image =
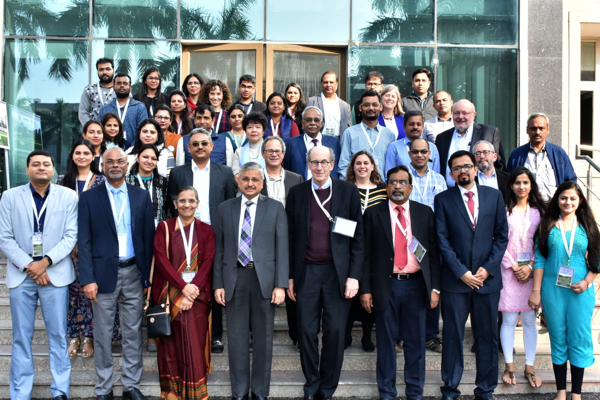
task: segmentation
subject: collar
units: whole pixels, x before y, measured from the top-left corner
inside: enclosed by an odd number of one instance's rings
[[[323,92],[321,92],[321,96],[324,101],[334,101],[338,99],[337,93],[336,93],[334,98],[332,99],[330,99],[326,98],[326,97]]]
[[[127,185],[124,180],[123,184],[120,187],[116,188],[113,186],[107,181],[105,181],[105,182],[107,189],[108,190],[113,192],[120,192],[127,193]]]
[[[242,194],[240,197],[241,197],[242,205],[245,205],[247,201],[251,201],[254,205],[257,205],[259,197],[259,195],[255,196],[253,199],[249,199],[245,197],[246,196]]]
[[[409,216],[410,206],[409,208],[410,199],[403,204],[399,206],[404,209],[405,213],[405,217]],[[388,199],[388,202],[391,209],[395,212],[396,212],[396,207],[398,207],[398,205],[391,200]]]
[[[202,169],[199,168],[196,163],[192,160],[191,164],[193,173],[198,173],[206,171],[206,172],[210,172],[210,158],[209,160],[204,168]]]
[[[493,172],[490,177],[488,177],[480,170],[478,170],[477,176],[481,179],[487,179],[496,178],[497,180],[497,176],[494,166]]]
[[[546,145],[547,143],[545,142],[539,153],[536,152],[531,143],[531,140],[529,143],[529,151],[532,151],[537,154],[544,152],[547,152]]]
[[[425,98],[421,98],[421,96],[419,96],[414,90],[411,92],[411,96],[413,96],[417,98],[421,101],[425,101],[431,94],[431,92],[429,91],[427,91]]]
[[[436,115],[436,121],[439,122],[451,122],[453,121],[452,116],[452,115],[447,119],[443,119],[438,115]]]
[[[466,135],[460,135],[460,134],[456,129],[455,127],[454,131],[454,135],[453,136],[459,139],[463,139],[471,135],[473,131],[473,124],[470,126],[469,126],[465,134]]]
[[[408,166],[414,178],[415,177],[421,177],[418,173],[418,172],[410,162]],[[422,176],[426,176],[430,171],[430,170],[427,164],[426,173]]]
[[[309,136],[306,132],[304,132],[305,140],[306,143],[310,143],[312,142],[313,138]],[[317,135],[314,139],[315,139],[319,142],[317,143],[322,143],[322,133],[320,132],[319,131]]]
[[[268,181],[275,182],[277,182],[283,180],[285,176],[285,172],[284,168],[281,168],[279,177],[275,178],[272,178],[268,173],[266,168],[262,171],[264,171],[265,177],[266,177]]]
[[[329,177],[327,182],[321,186],[317,185],[314,181],[314,180],[311,179],[312,185],[315,190],[317,190],[320,186],[322,190],[323,189],[328,189],[331,185],[332,181],[331,177]]]
[[[252,96],[250,101],[248,103],[244,103],[240,97],[236,102],[236,104],[239,104],[244,106],[248,106],[255,103],[254,102],[255,100],[253,96]]]
[[[468,190],[457,184],[456,186],[459,188],[461,196],[463,199],[463,201],[465,197],[465,193],[469,192],[469,191],[474,193],[474,197],[477,197],[478,195],[478,188],[476,183],[475,183],[472,188]]]
[[[369,126],[364,123],[364,121],[361,121],[360,125],[362,125],[365,129],[373,131],[377,131],[378,132],[382,127],[379,123],[378,121],[377,125],[373,128],[370,128]]]
[[[40,196],[39,194],[34,188],[30,182],[29,186],[33,196],[35,196],[39,197],[43,199],[44,198],[48,195],[50,190],[51,184],[49,185],[44,194],[44,196]]]

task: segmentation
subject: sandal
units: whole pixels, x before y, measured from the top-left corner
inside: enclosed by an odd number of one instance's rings
[[[533,372],[528,372],[525,369],[524,374],[525,378],[527,379],[529,383],[532,388],[539,388],[542,384],[542,380],[536,374],[534,370],[531,371]]]
[[[502,378],[504,383],[508,385],[516,385],[515,371],[513,370],[511,371],[507,369],[505,369],[504,374]]]
[[[68,348],[69,358],[72,359],[76,357],[80,346],[80,339],[78,338],[71,338],[68,343],[69,347]]]
[[[82,356],[84,358],[88,358],[93,356],[94,355],[94,351],[93,342],[94,344],[93,338],[90,338],[86,337],[83,339]]]

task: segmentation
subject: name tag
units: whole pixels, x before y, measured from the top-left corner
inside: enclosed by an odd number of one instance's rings
[[[42,233],[34,233],[32,237],[33,251],[32,257],[42,257],[43,255],[43,244]]]
[[[127,235],[125,234],[120,234],[122,235],[118,235],[119,251],[119,257],[126,257],[127,255]]]
[[[568,288],[570,289],[572,282],[574,271],[574,269],[564,266],[559,266],[559,269],[556,284],[558,286]]]
[[[340,217],[335,217],[334,220],[332,232],[345,236],[353,238],[355,233],[356,226],[358,222],[347,219]]]
[[[531,254],[529,253],[517,253],[517,263],[519,266],[523,266],[528,265],[531,259]]]
[[[427,251],[421,243],[413,236],[412,240],[409,246],[410,251],[414,254],[418,261],[421,262],[423,258]]]
[[[187,283],[191,283],[194,278],[196,274],[196,272],[183,272],[182,275],[182,279]]]
[[[335,134],[335,129],[333,128],[326,128],[325,130],[325,134],[327,135],[334,136]]]

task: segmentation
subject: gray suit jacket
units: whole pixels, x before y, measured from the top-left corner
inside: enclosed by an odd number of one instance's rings
[[[48,267],[46,271],[52,284],[57,287],[65,286],[75,281],[75,274],[70,254],[77,242],[78,200],[76,192],[68,188],[51,183],[45,214],[44,229],[42,236],[44,255],[48,255],[53,260],[53,265]],[[0,248],[7,258],[7,267],[6,284],[9,289],[17,287],[28,277],[23,268],[34,260],[31,255],[33,251],[32,237],[33,233],[34,219],[31,201],[32,197],[30,183],[11,189],[3,193],[0,203]]]
[[[275,200],[259,195],[252,233],[252,255],[261,289],[264,298],[271,298],[274,287],[288,288],[289,273],[288,231],[286,214],[282,204]],[[225,201],[219,206],[217,219],[212,224],[215,232],[216,244],[216,249],[213,267],[213,289],[225,289],[226,302],[231,300],[236,286],[237,274],[237,264],[239,245],[239,234],[242,196]]]
[[[351,126],[351,109],[349,104],[338,97],[337,99],[339,103],[341,117],[340,122],[339,134],[341,138],[341,136],[345,129]],[[308,99],[307,106],[315,106],[319,108],[323,113],[325,119],[327,119],[327,115],[325,115],[325,112],[322,99],[321,94],[317,95],[318,96],[313,96]]]
[[[285,169],[284,185],[285,193],[285,198],[287,198],[290,188],[298,184],[303,182],[304,180],[301,175],[295,173]],[[261,194],[267,197],[271,197],[268,192],[266,181],[265,179],[263,182],[263,188]],[[265,173],[266,176],[266,170]]]

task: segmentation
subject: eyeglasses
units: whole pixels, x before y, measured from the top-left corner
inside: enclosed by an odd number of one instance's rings
[[[312,118],[310,117],[305,117],[302,119],[306,122],[310,123],[312,122],[319,123],[323,120],[319,117]]]
[[[150,76],[145,79],[149,80],[154,81],[159,81],[160,79],[160,77],[154,77]]]
[[[388,180],[388,185],[393,186],[397,186],[398,184],[402,187],[405,187],[410,184],[409,183],[407,180],[390,180],[389,182]]]
[[[489,154],[493,154],[494,152],[490,150],[486,150],[482,151],[478,151],[473,154],[477,157],[479,157],[483,154],[484,156],[488,156]]]
[[[169,120],[171,119],[170,116],[155,116],[154,119],[157,120]]]
[[[456,111],[452,113],[454,114],[452,115],[461,116],[465,116],[465,117],[470,115],[474,113],[472,112],[466,112],[460,111]]]
[[[251,182],[255,184],[261,182],[261,179],[257,178],[252,178],[245,176],[240,179],[242,182],[247,183]]]
[[[279,155],[283,153],[282,150],[278,149],[268,149],[263,151],[270,155],[273,154]]]
[[[462,171],[463,170],[467,172],[471,171],[473,169],[474,165],[472,164],[467,164],[460,166],[456,166],[452,168],[451,169],[452,172],[457,173]]]
[[[410,150],[410,153],[414,155],[418,155],[419,153],[425,155],[430,151],[426,149],[417,150],[419,149],[413,149],[415,150]]]
[[[128,86],[131,84],[128,82],[115,82],[114,85],[117,86]]]
[[[208,141],[203,141],[201,142],[192,142],[190,143],[192,147],[197,148],[200,146],[205,147],[206,147],[212,143]]]
[[[368,108],[373,107],[371,108],[376,108],[380,107],[381,103],[363,103],[360,105],[364,108]]]
[[[110,167],[114,165],[120,166],[124,166],[127,162],[128,161],[123,159],[115,160],[109,160],[111,159],[104,161],[104,164]]]
[[[331,161],[325,160],[320,161],[312,160],[308,162],[312,165],[311,166],[315,168],[319,166],[326,167],[331,163]]]
[[[250,90],[254,89],[254,86],[252,85],[246,85],[242,84],[238,86],[242,89]]]

